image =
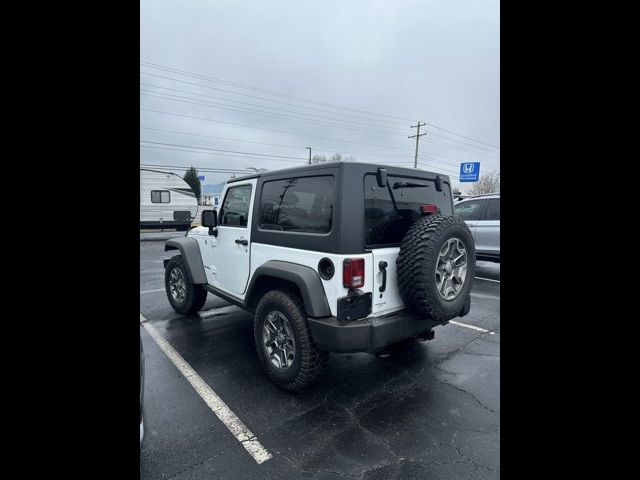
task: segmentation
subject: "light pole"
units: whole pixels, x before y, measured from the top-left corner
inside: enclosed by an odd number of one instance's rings
[[[260,173],[262,171],[268,171],[268,169],[263,168],[249,167],[245,167],[246,169],[255,171],[256,173]]]
[[[311,151],[311,147],[307,147],[305,148],[309,150],[309,165],[311,165],[311,157],[312,153]]]

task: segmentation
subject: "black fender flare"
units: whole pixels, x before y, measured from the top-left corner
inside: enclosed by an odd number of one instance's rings
[[[207,282],[199,246],[196,239],[187,237],[171,239],[166,241],[164,251],[178,250],[182,257],[190,281],[194,284],[206,284]],[[165,258],[164,262],[165,270],[169,259]]]
[[[269,278],[280,279],[294,283],[298,288],[300,292],[306,313],[309,317],[324,317],[331,316],[330,308],[328,303],[320,276],[315,270],[307,266],[284,261],[270,260],[257,268],[252,277],[246,292],[245,301],[245,305],[249,307],[258,284],[264,285],[264,281]]]

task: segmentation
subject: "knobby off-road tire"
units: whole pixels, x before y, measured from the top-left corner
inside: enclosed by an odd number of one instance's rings
[[[460,315],[472,288],[476,266],[475,262],[476,258],[474,242],[471,234],[463,218],[456,216],[429,215],[418,220],[409,229],[404,237],[396,263],[399,289],[401,297],[408,309],[418,315],[430,318],[440,322],[445,322]],[[436,267],[447,262],[438,262],[443,249],[447,243],[464,249],[466,256],[466,273],[461,286],[453,298],[444,298],[438,291]],[[446,285],[453,288],[453,282]]]
[[[329,352],[318,349],[314,343],[305,316],[301,300],[295,292],[283,290],[273,290],[264,295],[260,301],[257,308],[254,321],[254,337],[259,361],[270,379],[279,386],[289,391],[297,392],[302,390],[319,380],[326,371],[329,361]],[[278,327],[278,316],[273,313],[277,312],[285,317],[289,327],[289,332],[295,344],[295,349],[291,365],[279,369],[274,365],[265,344],[265,339],[269,340],[269,336],[265,331],[265,324],[269,316]],[[286,323],[280,317],[280,324]]]
[[[200,310],[205,304],[207,297],[207,292],[202,285],[190,283],[181,255],[177,255],[170,259],[165,270],[165,289],[167,297],[173,309],[180,314],[194,314]],[[178,290],[179,295],[176,295],[176,286]],[[182,279],[182,285],[178,285]]]

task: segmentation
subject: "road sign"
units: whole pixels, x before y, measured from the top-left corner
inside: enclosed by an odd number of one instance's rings
[[[198,176],[198,179],[201,181],[205,181],[205,176]]]
[[[460,173],[459,182],[477,182],[479,179],[480,166],[480,162],[470,162],[466,163],[461,163],[460,168]]]

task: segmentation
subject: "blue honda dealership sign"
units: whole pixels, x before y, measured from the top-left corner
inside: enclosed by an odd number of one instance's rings
[[[469,162],[467,163],[461,163],[460,169],[460,173],[459,182],[476,182],[479,180],[480,162]]]

